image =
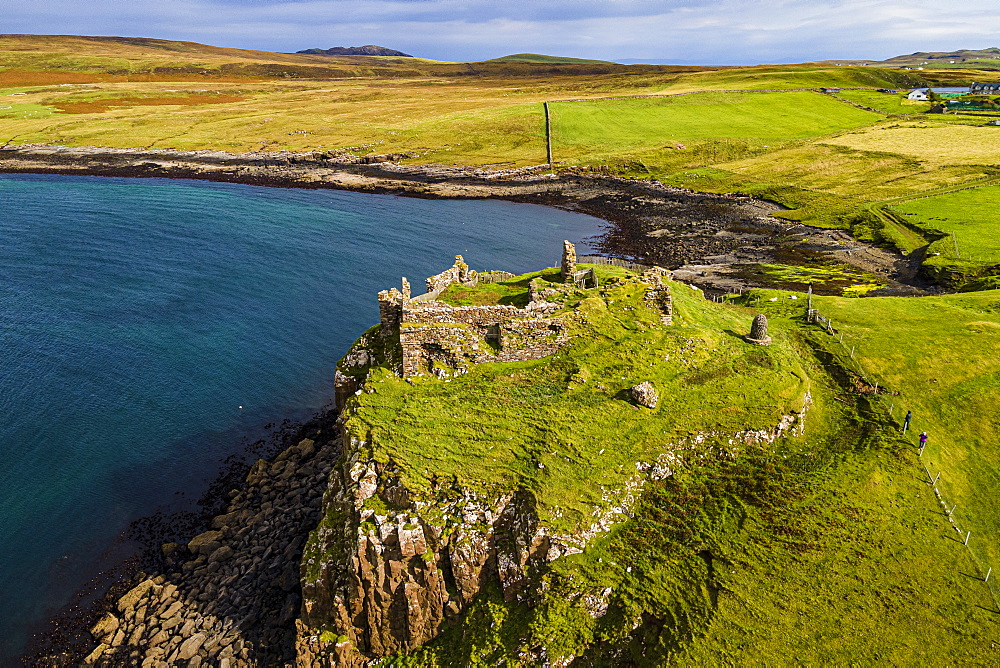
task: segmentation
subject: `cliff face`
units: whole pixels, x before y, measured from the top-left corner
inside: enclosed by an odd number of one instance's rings
[[[300,663],[308,665],[361,664],[366,657],[385,656],[414,649],[438,636],[446,620],[465,611],[488,581],[498,581],[507,602],[531,597],[531,584],[546,563],[569,551],[540,526],[531,493],[513,490],[488,498],[454,485],[439,485],[433,499],[415,501],[394,472],[384,465],[363,457],[365,443],[354,440],[348,444],[350,454],[332,476],[325,500],[326,516],[307,549],[303,563],[304,602],[298,647]]]
[[[772,430],[744,431],[722,440],[718,435],[695,434],[651,462],[638,462],[634,478],[615,495],[618,504],[596,515],[592,525],[568,535],[554,532],[540,521],[534,494],[522,488],[487,497],[453,484],[440,484],[431,496],[417,499],[391,467],[369,458],[367,443],[345,434],[341,464],[333,470],[324,500],[324,516],[303,556],[303,602],[296,646],[299,666],[363,666],[370,660],[413,650],[436,638],[450,621],[456,621],[485,589],[495,582],[506,603],[536,604],[548,585],[543,579],[551,561],[584,551],[590,541],[630,515],[645,484],[672,476],[677,468],[705,458],[720,440],[741,446],[770,444],[783,435],[801,435],[809,402],[808,394],[801,412],[784,416]],[[594,617],[601,617],[609,607],[605,597],[589,595],[586,604]],[[540,654],[523,660],[542,660],[546,648]]]

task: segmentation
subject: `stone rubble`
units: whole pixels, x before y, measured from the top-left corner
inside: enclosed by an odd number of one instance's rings
[[[118,600],[115,610],[106,614],[90,631],[100,643],[81,665],[156,668],[171,666],[226,666],[233,668],[256,666],[295,666],[294,627],[300,605],[299,563],[308,532],[316,526],[327,479],[340,450],[336,432],[328,429],[280,453],[273,461],[259,460],[247,475],[245,488],[234,495],[226,512],[213,519],[212,528],[192,538],[186,545],[165,544],[164,551],[169,553],[166,572],[150,575]]]

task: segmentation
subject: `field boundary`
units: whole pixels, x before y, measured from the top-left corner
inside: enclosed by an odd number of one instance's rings
[[[890,423],[898,428],[903,435],[918,428],[911,428],[912,423],[904,418],[902,423],[894,416],[895,400],[888,398],[898,396],[890,391],[881,394],[878,389],[888,390],[871,373],[864,370],[858,358],[855,357],[855,345],[851,345],[848,353],[849,340],[845,344],[843,332],[834,328],[832,319],[821,314],[819,310],[813,308],[810,294],[805,317],[806,322],[818,325],[832,336],[841,349],[839,353],[829,351],[837,360],[841,367],[850,373],[856,374],[862,385],[858,387],[858,392],[868,397],[873,406],[878,405],[887,412]],[[917,456],[920,467],[928,477],[924,482],[929,484],[951,528],[960,536],[965,535],[963,543],[970,558],[978,573],[980,581],[985,584],[997,609],[1000,613],[1000,600],[990,580],[992,568],[976,555],[974,544],[970,545],[971,531],[962,531],[955,518],[956,503],[949,509],[943,493],[938,487],[938,483],[945,471],[941,467],[936,477],[932,475],[924,457],[925,447],[920,447]],[[903,415],[903,408],[901,404],[899,413]],[[885,404],[888,400],[889,405],[887,410]]]

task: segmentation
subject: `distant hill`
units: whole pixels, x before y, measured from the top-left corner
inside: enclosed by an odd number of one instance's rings
[[[482,62],[507,62],[530,63],[559,64],[559,63],[574,64],[617,64],[610,61],[553,56],[539,54],[525,53],[509,55],[489,60]]]
[[[897,68],[952,69],[1000,70],[1000,48],[992,47],[983,49],[964,49],[940,52],[918,52],[896,56],[881,61],[867,60],[835,60],[819,61],[825,64],[858,65]]]
[[[313,48],[295,52],[301,54],[328,55],[335,56],[355,56],[359,55],[368,56],[384,56],[407,57],[414,57],[408,54],[399,51],[376,45],[365,45],[367,46],[349,47],[335,47],[326,49]]]
[[[947,52],[916,52],[912,54],[897,56],[880,62],[888,63],[911,64],[922,64],[925,60],[929,64],[938,65],[930,61],[953,61],[957,64],[964,61],[981,61],[1000,60],[1000,48],[993,47],[985,49],[969,50],[964,49]]]

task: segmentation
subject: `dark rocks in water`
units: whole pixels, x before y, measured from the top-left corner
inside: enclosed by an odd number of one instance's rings
[[[335,47],[327,49],[312,48],[295,52],[301,54],[329,55],[334,56],[352,56],[356,55],[371,56],[381,56],[414,57],[409,54],[375,45],[365,45],[367,46],[349,47]]]

